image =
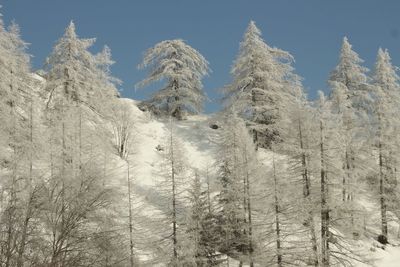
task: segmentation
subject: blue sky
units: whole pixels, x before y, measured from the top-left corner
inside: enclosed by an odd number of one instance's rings
[[[144,99],[150,95],[151,90],[135,91],[134,85],[146,75],[145,71],[139,71],[136,67],[140,62],[144,51],[159,41],[178,38],[184,39],[207,58],[213,71],[204,81],[204,88],[211,99],[219,99],[218,89],[230,81],[230,68],[237,52],[242,35],[250,20],[255,20],[268,44],[289,51],[296,59],[295,67],[298,74],[304,78],[304,85],[311,98],[315,97],[317,90],[327,90],[326,79],[337,62],[338,54],[343,36],[347,36],[355,49],[365,61],[367,67],[372,68],[378,47],[389,48],[394,64],[400,65],[400,0],[337,0],[333,1],[313,0],[163,0],[5,0],[0,2],[3,7],[1,12],[6,23],[15,20],[21,27],[23,38],[31,44],[29,51],[33,56],[33,66],[36,70],[42,66],[45,59],[71,19],[75,21],[78,35],[82,37],[97,37],[97,42],[93,52],[99,51],[102,46],[106,44],[112,49],[113,57],[116,62],[112,69],[114,75],[123,80],[122,91],[123,96],[138,99]],[[206,112],[212,112],[219,109],[220,105],[217,100],[206,104]]]

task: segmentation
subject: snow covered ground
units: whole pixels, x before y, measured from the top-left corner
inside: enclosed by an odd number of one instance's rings
[[[378,260],[377,261],[377,266],[382,267],[399,267],[400,265],[400,247],[396,247],[386,246],[388,247],[384,250],[380,250],[376,252]]]
[[[379,267],[399,267],[400,265],[400,247],[387,245],[385,249],[379,248],[372,248],[367,252],[367,256],[370,258],[371,262],[370,264],[366,264],[360,263],[355,266],[360,267],[374,266]]]
[[[160,153],[157,149],[159,145],[162,149],[168,140],[169,120],[152,118],[149,114],[145,113],[138,109],[134,100],[128,99],[122,99],[120,100],[130,103],[133,116],[135,120],[134,140],[131,149],[132,153],[131,156],[134,160],[133,172],[136,178],[135,181],[138,185],[147,187],[151,186],[155,186],[154,174],[156,173],[156,163],[161,160]],[[184,150],[186,154],[189,165],[199,169],[204,170],[214,162],[215,148],[216,148],[214,140],[218,130],[214,130],[209,127],[208,117],[206,115],[190,116],[187,120],[174,123],[173,130],[175,136],[183,145]]]

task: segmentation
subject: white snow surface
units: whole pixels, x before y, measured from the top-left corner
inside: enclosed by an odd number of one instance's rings
[[[168,132],[170,121],[167,119],[157,119],[148,114],[143,112],[137,108],[135,101],[130,99],[121,99],[121,100],[132,104],[131,108],[133,116],[135,120],[134,140],[131,149],[131,161],[133,164],[133,174],[135,177],[135,182],[143,186],[155,186],[154,172],[156,174],[156,163],[160,161],[160,152],[155,148],[158,146],[164,147],[168,139]],[[186,154],[189,165],[200,170],[204,170],[214,162],[215,143],[212,141],[217,131],[210,128],[208,122],[208,117],[205,115],[197,115],[191,116],[186,120],[175,122],[173,128],[174,135],[183,145],[184,151]]]
[[[399,246],[395,246],[387,245],[383,250],[381,247],[369,246],[371,247],[367,254],[370,259],[371,262],[368,264],[360,263],[355,266],[360,267],[374,266],[377,267],[399,267],[400,265],[400,248]]]

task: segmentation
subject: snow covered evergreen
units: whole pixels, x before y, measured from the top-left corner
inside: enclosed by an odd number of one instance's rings
[[[136,85],[142,87],[157,81],[163,81],[166,83],[164,87],[154,94],[152,98],[148,101],[151,106],[163,111],[179,119],[183,118],[185,112],[196,114],[203,110],[203,104],[206,99],[205,93],[203,92],[202,79],[209,72],[208,63],[204,57],[197,51],[181,40],[167,40],[159,43],[146,51],[143,61],[139,68],[148,68],[149,73],[147,78]]]
[[[245,119],[253,130],[254,139],[259,146],[264,147],[270,146],[271,142],[279,142],[280,135],[276,127],[279,122],[285,115],[282,110],[286,107],[290,105],[296,88],[299,84],[299,78],[293,74],[293,69],[291,65],[294,59],[289,53],[280,49],[268,46],[263,40],[261,36],[261,32],[256,26],[254,21],[251,21],[244,35],[243,40],[240,45],[239,53],[235,61],[231,71],[233,78],[232,82],[223,89],[224,97],[228,107],[234,106],[236,111]]]

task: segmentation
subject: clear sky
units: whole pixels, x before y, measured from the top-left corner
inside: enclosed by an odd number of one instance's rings
[[[123,96],[142,100],[150,95],[150,90],[135,91],[134,84],[141,80],[146,73],[136,69],[145,50],[162,40],[180,38],[199,51],[207,58],[213,71],[204,81],[205,90],[211,99],[219,99],[218,89],[230,81],[230,68],[237,53],[240,41],[249,21],[254,20],[263,33],[264,38],[268,44],[289,51],[296,59],[295,67],[298,74],[304,78],[304,85],[311,98],[315,97],[317,90],[327,90],[326,80],[330,72],[337,62],[338,54],[343,36],[347,36],[355,49],[365,61],[367,67],[372,68],[378,47],[388,48],[395,65],[400,65],[400,0],[256,0],[83,0],[0,0],[2,7],[1,12],[6,23],[14,20],[21,26],[23,39],[31,44],[29,51],[33,56],[33,68],[41,68],[45,59],[71,19],[75,21],[78,35],[82,37],[97,37],[97,42],[93,52],[99,51],[105,43],[111,48],[116,64],[112,67],[113,74],[123,81],[121,88]],[[219,109],[218,101],[206,103],[206,112],[212,112]]]

